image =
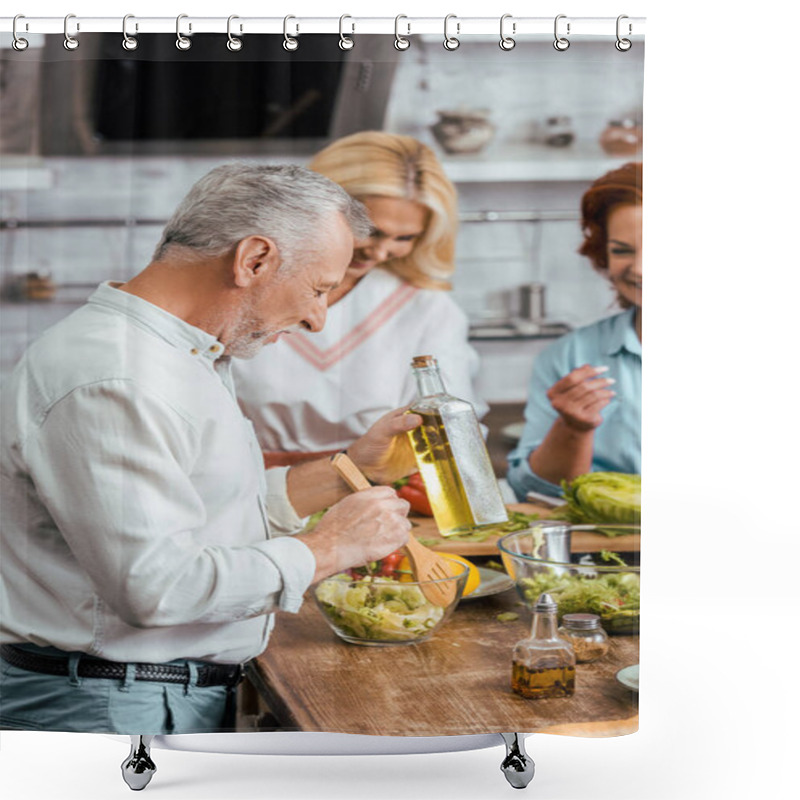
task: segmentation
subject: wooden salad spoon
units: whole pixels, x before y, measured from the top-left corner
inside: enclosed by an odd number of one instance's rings
[[[451,570],[451,562],[434,551],[420,543],[411,533],[408,542],[403,548],[408,558],[413,578],[420,583],[420,588],[426,599],[435,605],[443,607],[450,605],[457,597],[457,583]],[[372,488],[370,483],[350,458],[344,453],[338,453],[332,459],[332,464],[344,481],[355,491]]]

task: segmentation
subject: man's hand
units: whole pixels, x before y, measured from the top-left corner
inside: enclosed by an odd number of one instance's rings
[[[382,558],[407,543],[411,525],[407,518],[409,503],[398,497],[394,490],[387,486],[378,486],[349,495],[331,507],[311,532],[297,536],[313,551],[317,564],[314,582],[352,567]]]
[[[608,368],[584,365],[575,369],[558,381],[548,390],[547,395],[552,407],[559,415],[568,428],[580,432],[590,431],[598,427],[603,421],[601,412],[608,404],[615,393],[608,388],[615,380],[599,376]]]
[[[382,417],[361,437],[346,450],[349,456],[371,482],[381,484],[389,484],[416,471],[416,465],[407,432],[419,426],[423,420],[419,415],[406,413],[407,407],[391,411]]]
[[[348,455],[369,480],[377,484],[389,484],[416,471],[416,466],[411,445],[406,434],[421,424],[422,420],[419,415],[405,413],[407,409],[401,408],[388,413],[379,419],[366,433],[347,448]],[[303,517],[327,507],[331,507],[349,491],[347,485],[332,466],[329,457],[292,466],[286,477],[288,498],[299,516]]]

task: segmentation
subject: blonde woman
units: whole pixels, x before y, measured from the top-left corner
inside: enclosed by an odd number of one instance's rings
[[[474,403],[479,417],[488,409],[474,394],[473,379],[479,362],[468,342],[467,318],[450,296],[457,223],[457,194],[431,149],[413,138],[381,132],[362,132],[337,140],[317,154],[308,166],[342,186],[349,194],[365,204],[373,225],[370,237],[358,241],[342,283],[329,293],[327,321],[322,332],[295,331],[248,361],[238,361],[234,367],[237,393],[242,409],[254,424],[268,466],[286,465],[347,447],[385,412],[411,402],[416,392],[409,365],[413,355],[432,354],[437,357],[448,391]]]

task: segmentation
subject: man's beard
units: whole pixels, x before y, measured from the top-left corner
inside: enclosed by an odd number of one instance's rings
[[[300,330],[305,330],[305,326],[301,324],[296,324],[286,328],[278,328],[264,329],[259,326],[263,323],[254,311],[257,304],[257,299],[251,296],[244,305],[241,310],[239,319],[231,329],[225,351],[227,355],[243,359],[250,359],[256,356],[263,347],[274,342],[274,337],[283,332],[289,333]],[[291,272],[287,270],[282,279],[291,278]]]
[[[234,329],[233,336],[226,347],[225,354],[242,359],[251,359],[256,356],[265,345],[265,340],[272,336],[276,335],[279,331],[269,331],[254,333],[248,332],[240,335]]]
[[[304,330],[303,326],[299,324],[284,328],[264,330],[258,329],[258,322],[249,316],[244,316],[234,327],[231,332],[230,338],[225,350],[226,354],[241,359],[250,359],[256,356],[264,346],[275,343],[274,337],[281,333],[289,333],[300,330]]]

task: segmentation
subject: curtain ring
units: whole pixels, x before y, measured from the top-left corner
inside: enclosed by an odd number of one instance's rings
[[[19,15],[14,16],[12,26],[12,32],[13,36],[12,47],[17,51],[23,51],[27,49],[29,45],[28,40],[18,36],[17,29],[17,23],[19,19],[26,19],[24,15],[19,14]]]
[[[510,36],[505,35],[504,28],[505,20],[513,18],[511,14],[503,14],[500,20],[500,40],[499,45],[502,50],[509,51],[515,47],[516,43],[514,39]],[[516,34],[516,23],[512,21],[512,33]]]
[[[227,37],[228,35],[227,48],[232,52],[237,52],[241,50],[243,46],[242,39],[233,36],[231,32],[231,25],[232,21],[240,18],[235,15],[228,16],[227,27]],[[242,27],[240,24],[240,32],[242,31]]]
[[[179,14],[176,20],[176,47],[182,51],[186,51],[191,48],[192,44],[191,40],[182,34],[180,28],[181,20],[189,17],[187,14]],[[192,27],[190,21],[189,26],[189,31],[191,34]]]
[[[448,35],[448,24],[451,19],[457,19],[457,15],[453,14],[449,14],[445,16],[444,25],[444,36],[443,47],[449,51],[457,50],[460,45],[459,39],[454,36],[452,37]],[[456,22],[456,33],[460,33],[460,23]]]
[[[339,45],[340,49],[344,51],[351,50],[354,46],[354,42],[352,38],[344,35],[343,30],[343,24],[345,19],[352,19],[351,15],[345,14],[340,17],[339,24],[339,37],[340,35]],[[351,23],[351,33],[354,33],[355,28],[354,23]]]
[[[569,40],[565,37],[559,36],[558,28],[559,26],[559,20],[568,18],[564,14],[560,14],[555,17],[554,30],[555,39],[554,44],[555,49],[562,52],[569,48],[570,44]],[[567,21],[566,30],[568,35],[570,32],[570,23]]]
[[[289,36],[287,28],[289,20],[295,20],[296,16],[288,15],[284,19],[283,31],[284,37],[283,48],[288,51],[294,51],[298,49],[299,43],[297,39]],[[296,28],[296,35],[299,31],[299,24]]]
[[[134,15],[128,14],[123,17],[122,28],[122,33],[123,37],[122,46],[126,51],[132,51],[137,49],[138,45],[138,40],[134,37],[128,35],[127,30],[127,23],[129,19],[135,19]],[[138,33],[138,23],[135,23],[134,28]]]
[[[399,21],[402,19],[408,19],[406,15],[398,15],[395,19],[395,38],[394,47],[399,51],[406,51],[410,46],[410,41],[408,38],[404,37],[399,34]],[[407,23],[407,35],[410,35],[410,23]]]
[[[620,37],[620,24],[623,19],[629,19],[627,15],[621,15],[617,17],[616,28],[616,39],[615,46],[618,51],[625,52],[631,49],[632,43],[629,39]],[[630,22],[628,22],[628,35],[631,35],[632,31],[632,26]]]
[[[69,20],[75,18],[76,14],[66,14],[64,21],[64,40],[63,45],[66,50],[73,51],[78,48],[79,42],[77,38],[71,36],[68,30]],[[76,32],[79,32],[79,24],[76,23]]]

